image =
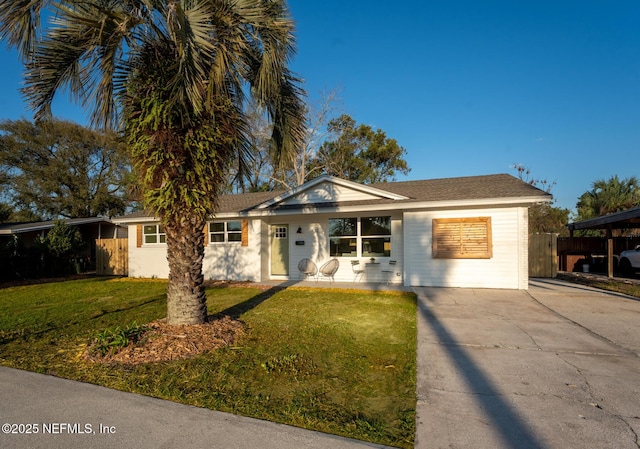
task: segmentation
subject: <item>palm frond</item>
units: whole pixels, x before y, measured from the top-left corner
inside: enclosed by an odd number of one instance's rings
[[[45,10],[50,2],[49,0],[14,0],[0,2],[0,39],[5,41],[12,47],[16,48],[24,61],[28,60],[34,52],[37,42],[37,34],[41,26],[40,19],[42,10]]]
[[[65,89],[85,106],[92,109],[92,125],[108,128],[115,127],[129,84],[143,63],[161,73],[155,79],[163,85],[162,97],[167,109],[179,112],[185,125],[194,117],[204,113],[214,120],[224,122],[231,106],[238,125],[232,128],[226,123],[239,159],[248,155],[247,132],[241,113],[247,93],[266,110],[273,121],[273,156],[275,161],[288,161],[301,146],[304,134],[304,92],[298,87],[301,81],[288,70],[287,65],[294,50],[293,23],[287,15],[285,2],[281,0],[163,0],[75,1],[18,0],[0,3],[0,32],[13,45],[22,45],[24,55],[28,57],[24,94],[34,108],[37,119],[50,115],[50,105],[57,91]],[[36,41],[40,13],[47,6],[54,11],[52,24],[45,29],[44,37]]]

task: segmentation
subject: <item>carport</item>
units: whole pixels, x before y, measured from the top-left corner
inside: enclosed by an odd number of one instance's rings
[[[613,230],[631,229],[640,228],[640,207],[614,213],[591,219],[570,223],[567,226],[570,232],[570,237],[573,238],[574,230],[605,230],[607,242],[607,253],[608,277],[613,278],[614,267],[613,264]]]

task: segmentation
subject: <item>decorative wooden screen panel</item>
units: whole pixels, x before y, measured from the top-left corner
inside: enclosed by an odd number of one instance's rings
[[[459,218],[433,219],[433,258],[457,258],[474,259],[485,258],[487,259],[492,257],[492,242],[491,217],[475,217],[471,218]]]
[[[246,247],[249,245],[248,238],[249,224],[248,220],[242,220],[241,226],[242,226],[241,246]]]
[[[139,247],[137,248],[142,247],[143,235],[143,229],[142,225],[137,225],[136,230],[136,246]]]

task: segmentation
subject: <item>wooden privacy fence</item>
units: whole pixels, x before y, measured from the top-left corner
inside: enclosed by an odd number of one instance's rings
[[[543,277],[548,278],[557,276],[558,261],[557,256],[557,234],[531,234],[529,237],[529,277]]]
[[[99,275],[128,275],[128,238],[120,239],[96,239],[96,273]]]
[[[558,246],[559,270],[564,271],[583,271],[585,265],[589,265],[589,271],[605,273],[609,273],[608,259],[609,257],[608,239],[603,237],[560,237],[558,240]],[[625,250],[634,248],[640,244],[640,237],[612,237],[612,271],[610,275],[617,271],[618,257],[621,252]]]

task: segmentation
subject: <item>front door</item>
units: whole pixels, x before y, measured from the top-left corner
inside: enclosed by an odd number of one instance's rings
[[[289,276],[289,246],[288,225],[271,225],[270,231],[271,239],[271,276]]]

